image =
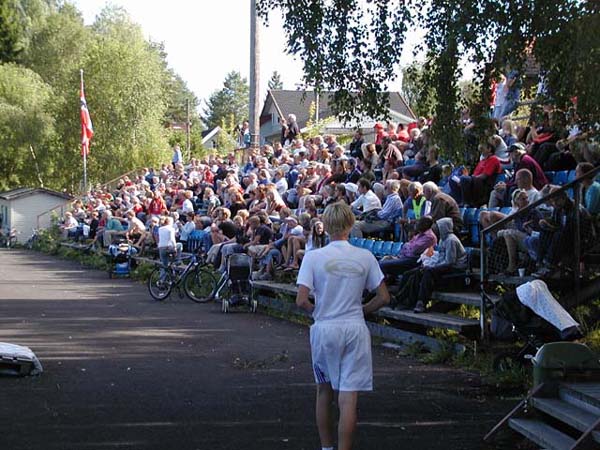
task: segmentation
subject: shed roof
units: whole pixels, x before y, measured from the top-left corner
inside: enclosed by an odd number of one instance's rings
[[[72,200],[73,198],[71,195],[56,191],[44,188],[16,188],[8,191],[0,192],[0,199],[8,200],[12,200],[27,196],[33,195],[39,193],[44,193],[58,197],[68,200]]]

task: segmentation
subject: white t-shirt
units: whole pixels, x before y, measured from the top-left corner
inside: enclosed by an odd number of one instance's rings
[[[359,320],[364,321],[362,306],[363,290],[373,291],[379,286],[384,277],[373,254],[367,250],[352,246],[346,241],[331,241],[326,247],[308,252],[304,256],[296,284],[308,287],[315,295],[315,308],[313,312],[314,321],[335,320]]]
[[[185,199],[182,205],[182,213],[185,214],[192,212],[194,212],[194,207],[193,202],[189,199]]]
[[[361,194],[352,204],[351,206],[355,208],[361,208],[362,206],[362,211],[365,213],[375,209],[381,209],[382,205],[380,200],[377,196],[373,191],[369,190],[365,194]]]
[[[159,228],[158,232],[159,238],[158,244],[158,248],[169,248],[167,247],[176,248],[176,231],[174,227],[170,225],[166,225]]]
[[[280,179],[275,183],[277,191],[278,191],[280,195],[283,195],[288,189],[288,185],[287,180],[283,177]]]
[[[529,205],[541,198],[541,194],[536,188],[532,187],[531,189],[527,190],[526,191],[528,198]]]

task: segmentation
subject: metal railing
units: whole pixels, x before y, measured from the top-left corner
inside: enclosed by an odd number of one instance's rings
[[[574,294],[575,304],[579,304],[581,288],[581,268],[580,264],[582,259],[582,233],[580,209],[582,204],[581,191],[581,182],[590,177],[594,177],[600,173],[600,165],[580,177],[559,187],[560,188],[521,209],[513,214],[507,216],[497,222],[482,230],[480,236],[480,287],[482,300],[480,310],[481,337],[486,338],[487,322],[486,300],[488,296],[485,290],[491,274],[489,261],[490,251],[488,247],[488,239],[491,234],[499,230],[504,228],[516,219],[524,217],[534,209],[545,204],[552,199],[565,194],[571,189],[573,189],[573,195],[574,207],[572,212],[573,216],[574,229],[573,244],[573,260]]]

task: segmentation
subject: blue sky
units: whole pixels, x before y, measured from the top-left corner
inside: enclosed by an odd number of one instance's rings
[[[245,78],[249,75],[250,0],[204,0],[200,1],[182,0],[159,1],[153,0],[112,0],[111,4],[124,7],[136,23],[140,24],[146,36],[155,41],[164,42],[169,64],[187,83],[201,101],[207,99],[212,92],[221,88],[226,74],[233,70],[239,71]],[[285,37],[279,13],[273,13],[270,18],[269,27],[261,29],[262,46],[261,51],[261,90],[263,98],[266,94],[267,83],[274,69],[281,73],[284,89],[295,89],[302,77],[302,67],[300,62],[285,54]],[[96,16],[108,2],[104,0],[73,0],[82,13],[86,24],[91,24]],[[406,65],[412,58],[409,49],[403,53],[403,60]],[[414,42],[418,39],[418,33],[414,33],[408,40]],[[400,84],[398,80],[389,87],[399,90]]]

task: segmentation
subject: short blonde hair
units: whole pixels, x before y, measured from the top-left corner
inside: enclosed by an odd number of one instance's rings
[[[355,218],[350,206],[345,203],[339,202],[328,205],[325,210],[322,217],[323,223],[326,230],[330,235],[339,235],[350,230],[354,224]]]

